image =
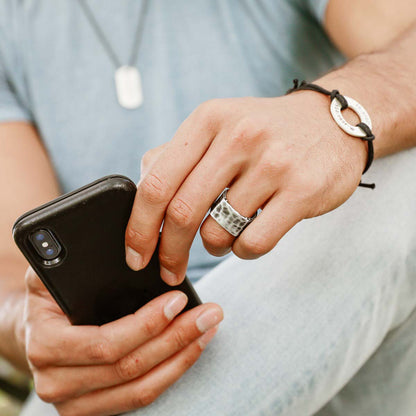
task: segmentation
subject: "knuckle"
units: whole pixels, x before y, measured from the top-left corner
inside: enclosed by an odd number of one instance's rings
[[[149,405],[155,401],[157,397],[157,394],[153,391],[155,390],[151,389],[147,388],[148,389],[143,389],[138,392],[138,394],[133,394],[131,398],[131,408],[134,409],[145,407]]]
[[[143,172],[143,170],[145,170],[149,161],[149,155],[148,157],[146,152],[141,158],[140,162],[141,172],[142,174]]]
[[[35,384],[35,386],[36,392],[40,399],[48,403],[54,403],[60,401],[63,396],[62,392],[60,391],[58,386],[54,383],[39,381]]]
[[[290,172],[298,166],[298,158],[301,151],[296,143],[289,143],[281,141],[275,143],[274,149],[270,154],[278,155],[278,159],[276,162],[279,166],[281,170],[286,170],[284,171]]]
[[[165,202],[168,198],[168,188],[164,182],[159,177],[154,174],[147,174],[140,183],[138,190],[140,194],[144,201],[150,204],[160,204]]]
[[[215,98],[217,99],[211,99],[204,102],[197,107],[194,112],[194,117],[196,117],[197,121],[202,124],[208,129],[213,129],[217,123],[219,119],[220,113],[222,115],[225,110],[224,101],[225,103],[226,99],[221,99]]]
[[[86,354],[88,359],[94,362],[112,363],[116,360],[115,353],[109,342],[101,340],[102,341],[97,341],[90,344],[87,349]]]
[[[305,206],[307,201],[310,205],[314,205],[315,198],[318,198],[326,193],[328,184],[323,178],[318,175],[312,173],[306,174],[298,170],[292,172],[288,179],[288,183],[292,185],[287,190],[290,196],[292,203],[303,203]]]
[[[256,144],[258,138],[264,136],[265,130],[261,123],[252,118],[247,117],[242,119],[238,122],[234,128],[230,137],[231,144],[234,146],[240,146],[246,147],[247,145]]]
[[[216,98],[212,99],[210,99],[205,101],[198,106],[196,111],[203,114],[203,115],[210,114],[213,112],[217,111],[218,109],[222,104],[222,99]]]
[[[36,368],[41,368],[47,365],[48,361],[45,355],[42,351],[42,349],[35,341],[31,340],[29,340],[27,344],[26,351],[27,358],[31,365]]]
[[[181,366],[182,372],[186,372],[189,368],[191,368],[198,358],[200,354],[201,351],[198,346],[198,349],[195,350],[195,352],[193,351],[188,354],[182,359]]]
[[[270,179],[274,181],[276,177],[280,175],[282,171],[282,164],[278,162],[275,158],[270,157],[270,155],[266,156],[264,156],[260,162],[258,164],[256,168],[258,172],[260,177],[263,178]]]
[[[36,392],[40,399],[45,402],[48,403],[52,403],[54,402],[52,394],[51,395],[50,391],[40,388],[36,387]]]
[[[171,201],[167,211],[167,215],[170,220],[176,226],[182,228],[189,228],[193,223],[193,211],[190,205],[180,198],[176,198]]]
[[[145,368],[144,361],[140,353],[136,353],[133,355],[129,355],[124,357],[115,364],[116,373],[120,378],[121,380],[126,381],[130,380],[136,377],[145,372]]]
[[[142,164],[146,164],[153,160],[156,152],[155,149],[151,149],[147,151],[142,155],[141,162]]]
[[[147,172],[148,166],[150,163],[146,157],[147,156],[143,155],[140,162],[140,180],[138,186],[140,186],[140,182],[145,175],[145,172]]]
[[[178,258],[161,253],[160,252],[159,257],[160,263],[169,270],[174,271],[175,271],[180,262]]]
[[[252,237],[248,238],[244,238],[241,235],[239,243],[244,255],[249,255],[249,257],[253,256],[260,256],[268,252],[270,249],[266,243],[265,239],[261,236]]]
[[[127,228],[126,233],[126,242],[131,244],[134,247],[144,247],[148,244],[149,238],[149,237],[142,232],[136,229],[135,229],[133,224],[132,224]]]
[[[174,332],[172,336],[171,342],[176,350],[181,350],[188,344],[186,330],[182,327],[178,327]]]
[[[158,334],[160,325],[155,313],[151,315],[148,314],[142,323],[142,329],[141,329],[146,338],[152,338]]]
[[[320,175],[314,175],[298,174],[295,179],[299,184],[300,188],[304,191],[303,193],[307,195],[312,195],[319,194],[326,189],[327,184],[325,180],[322,180],[322,176],[321,178]]]
[[[151,165],[160,156],[164,149],[167,145],[167,143],[164,143],[164,144],[148,150],[148,151],[144,153],[141,159],[141,163],[146,169],[146,167]]]
[[[68,403],[55,404],[55,406],[60,416],[86,416],[88,415],[85,411],[74,406],[72,402],[68,402]]]
[[[205,244],[208,245],[208,248],[225,249],[230,246],[230,242],[231,236],[227,235],[222,229],[218,229],[219,225],[218,227],[202,227],[200,231],[201,236]]]

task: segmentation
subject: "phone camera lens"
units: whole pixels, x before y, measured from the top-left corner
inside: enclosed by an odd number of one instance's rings
[[[45,238],[44,234],[40,233],[37,233],[35,237],[37,241],[43,241]]]
[[[30,236],[30,240],[34,248],[43,261],[49,262],[57,258],[61,252],[62,248],[58,240],[53,234],[51,230],[47,229],[41,229],[36,231]]]

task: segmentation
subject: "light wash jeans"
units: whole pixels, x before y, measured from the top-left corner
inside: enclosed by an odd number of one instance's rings
[[[156,416],[228,416],[235,415],[306,416],[315,414],[321,416],[415,416],[416,407],[416,148],[376,162],[364,180],[377,182],[376,190],[359,189],[344,205],[329,214],[299,223],[270,253],[255,261],[244,261],[234,257],[226,260],[196,283],[196,288],[203,300],[217,302],[224,307],[225,317],[218,334],[195,365],[173,386],[150,406],[130,413],[133,415]],[[26,416],[47,416],[56,414],[52,406],[43,403],[33,394],[22,414]]]

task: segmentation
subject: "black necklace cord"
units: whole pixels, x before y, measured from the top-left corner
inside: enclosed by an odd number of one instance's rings
[[[341,106],[341,111],[348,108],[348,103],[344,96],[337,90],[330,91],[318,85],[312,83],[308,83],[304,80],[299,83],[299,79],[294,79],[293,82],[294,86],[285,93],[288,94],[301,90],[309,90],[321,93],[326,95],[330,97],[331,101],[334,99],[338,100]],[[374,147],[373,142],[375,137],[370,128],[365,122],[361,122],[356,125],[367,135],[359,139],[366,141],[368,145],[368,149],[367,162],[363,172],[363,174],[367,172],[371,165],[374,159]],[[360,182],[358,186],[372,189],[376,188],[374,183],[371,184]]]
[[[77,0],[84,14],[102,46],[105,50],[108,56],[113,63],[116,69],[124,65],[123,63],[115,51],[106,35],[96,19],[92,10],[86,0]],[[131,54],[127,63],[130,66],[135,66],[137,63],[138,55],[143,34],[145,19],[148,11],[149,1],[151,0],[143,0],[140,9],[132,47]]]

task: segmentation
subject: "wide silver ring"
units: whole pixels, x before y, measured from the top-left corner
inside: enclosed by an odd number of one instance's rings
[[[246,217],[242,215],[230,205],[226,197],[229,188],[226,188],[220,195],[212,205],[209,215],[223,228],[228,232],[235,237],[238,237],[247,225],[251,223],[257,216],[257,212],[251,217]]]

